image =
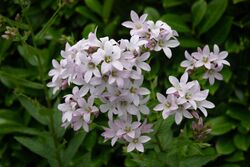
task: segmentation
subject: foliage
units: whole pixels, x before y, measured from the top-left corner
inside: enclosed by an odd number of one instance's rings
[[[0,166],[59,166],[88,166],[92,167],[105,166],[125,166],[129,167],[138,166],[178,166],[182,167],[189,166],[247,166],[250,153],[250,100],[249,76],[250,68],[248,54],[250,47],[250,26],[248,9],[250,4],[247,0],[194,0],[190,1],[180,0],[166,0],[156,1],[152,0],[138,1],[125,0],[121,1],[107,0],[66,0],[60,1],[47,0],[43,1],[33,0],[16,0],[12,1],[2,0],[0,10],[0,31],[3,35],[7,25],[15,28],[15,33],[10,40],[0,39],[0,150]],[[179,32],[181,46],[173,51],[173,56],[172,60],[167,60],[163,54],[154,54],[150,62],[153,71],[145,75],[146,85],[151,91],[151,100],[148,106],[152,109],[156,103],[156,92],[162,92],[171,85],[168,81],[168,75],[180,76],[184,70],[179,65],[184,58],[184,49],[193,52],[196,47],[216,43],[229,52],[229,60],[231,67],[223,70],[223,76],[225,81],[217,83],[211,87],[201,79],[202,87],[210,89],[210,101],[214,101],[216,108],[210,111],[205,123],[212,128],[211,135],[203,141],[197,141],[192,137],[191,122],[187,121],[178,127],[173,123],[173,119],[162,120],[159,114],[154,112],[148,117],[149,122],[156,121],[151,141],[145,145],[146,153],[125,153],[120,144],[112,148],[109,144],[104,142],[100,135],[102,127],[94,125],[90,133],[86,134],[82,131],[76,133],[72,131],[61,128],[61,114],[56,107],[63,95],[53,96],[52,91],[47,88],[46,84],[49,78],[47,74],[51,66],[51,60],[58,57],[66,42],[72,43],[84,37],[98,26],[98,37],[109,36],[115,39],[125,38],[129,36],[129,32],[121,27],[120,23],[128,19],[131,8],[139,13],[148,13],[150,19],[155,20],[160,19],[168,23],[171,27]],[[103,118],[99,118],[99,122],[104,124]]]

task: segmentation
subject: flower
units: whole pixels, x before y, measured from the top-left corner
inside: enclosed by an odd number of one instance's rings
[[[127,152],[130,152],[134,150],[135,149],[141,152],[144,152],[144,148],[143,143],[145,143],[149,141],[150,139],[150,137],[146,136],[140,136],[140,135],[138,132],[135,137],[136,138],[129,138],[127,139],[129,143],[129,144],[127,148]]]
[[[178,105],[176,103],[177,98],[172,94],[168,95],[167,98],[161,94],[159,93],[157,93],[157,99],[161,103],[154,107],[155,112],[156,111],[163,111],[162,113],[163,119],[165,119],[170,115],[171,111],[173,111],[177,109],[178,109]]]
[[[131,35],[135,35],[138,34],[143,33],[147,26],[145,20],[146,22],[147,14],[143,14],[140,18],[137,13],[132,10],[130,14],[132,21],[127,21],[122,23],[122,25],[128,28],[132,29],[130,32]]]
[[[213,85],[215,81],[215,79],[219,80],[223,80],[223,77],[219,72],[222,70],[223,66],[220,66],[214,67],[214,65],[212,65],[211,69],[207,70],[203,76],[204,79],[208,79],[211,86],[212,85]]]

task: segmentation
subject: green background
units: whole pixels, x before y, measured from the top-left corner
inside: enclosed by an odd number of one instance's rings
[[[227,167],[249,166],[250,162],[250,116],[249,97],[250,89],[249,82],[250,60],[249,56],[250,42],[250,4],[248,0],[146,0],[65,0],[61,1],[51,0],[1,0],[0,11],[0,33],[4,34],[5,26],[16,27],[19,33],[10,40],[0,39],[0,167],[19,167],[34,166],[43,167],[47,166],[58,167],[75,166],[98,167],[102,166],[153,167],[180,167],[216,166]],[[151,54],[150,64],[152,68],[151,73],[145,73],[145,86],[151,90],[151,99],[148,106],[152,109],[157,103],[155,96],[156,92],[163,92],[170,86],[168,75],[179,76],[185,71],[179,66],[184,57],[184,51],[194,52],[199,47],[209,44],[211,48],[215,43],[219,45],[221,49],[229,52],[228,60],[232,66],[224,68],[222,72],[225,81],[216,81],[215,85],[210,86],[198,75],[191,76],[194,79],[198,79],[204,89],[210,89],[209,100],[215,103],[216,107],[208,111],[209,115],[205,120],[205,124],[212,128],[211,134],[203,140],[194,140],[191,128],[191,121],[186,120],[179,126],[175,125],[172,117],[163,121],[159,113],[152,112],[148,118],[149,122],[154,122],[154,131],[151,135],[152,140],[145,145],[145,153],[126,153],[126,149],[121,143],[111,147],[109,142],[104,143],[101,136],[102,126],[107,124],[107,119],[104,115],[97,119],[88,134],[81,131],[75,132],[70,129],[64,130],[61,126],[61,113],[55,108],[62,100],[63,95],[70,91],[65,91],[56,96],[45,86],[50,79],[47,74],[52,67],[51,59],[60,59],[60,50],[64,49],[66,41],[72,44],[84,37],[98,26],[98,37],[108,36],[117,40],[124,38],[129,38],[129,30],[121,26],[122,22],[130,19],[130,10],[134,10],[140,14],[148,13],[148,18],[155,21],[159,19],[164,21],[179,33],[180,47],[173,49],[173,56],[170,60],[166,58],[163,52]]]

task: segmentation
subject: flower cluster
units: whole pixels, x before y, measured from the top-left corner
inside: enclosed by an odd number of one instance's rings
[[[146,104],[149,99],[150,91],[142,86],[143,80],[143,71],[150,71],[151,69],[147,62],[151,50],[160,51],[162,48],[167,56],[171,58],[171,47],[175,47],[180,44],[175,37],[178,34],[165,23],[158,21],[154,23],[151,21],[146,21],[146,15],[139,16],[132,10],[131,15],[132,22],[124,22],[123,25],[127,27],[132,28],[130,40],[122,39],[118,42],[107,37],[98,39],[95,33],[90,33],[87,39],[83,39],[72,46],[66,44],[65,50],[61,52],[62,60],[58,61],[53,59],[52,63],[54,68],[48,72],[52,79],[52,81],[48,83],[48,87],[53,88],[53,93],[59,90],[63,90],[73,85],[72,94],[66,94],[64,103],[59,104],[58,108],[62,113],[62,117],[63,127],[71,126],[75,130],[82,128],[86,131],[89,131],[89,126],[100,113],[107,113],[109,120],[109,126],[102,135],[106,140],[110,139],[113,146],[117,140],[125,141],[129,143],[127,151],[137,150],[143,152],[144,148],[142,144],[151,139],[143,134],[151,132],[152,125],[145,122],[141,124],[142,115],[148,115],[150,111]],[[95,102],[98,98],[102,103],[97,106]]]
[[[167,96],[167,97],[159,93],[157,93],[157,98],[160,103],[153,109],[156,111],[163,111],[162,115],[164,119],[168,118],[169,115],[175,115],[175,120],[176,124],[180,124],[183,118],[184,117],[189,119],[193,118],[192,111],[196,111],[198,109],[205,115],[203,116],[207,116],[207,108],[209,109],[214,108],[214,104],[206,100],[209,91],[207,90],[201,90],[199,83],[197,80],[188,82],[188,73],[186,72],[181,76],[180,81],[175,77],[171,76],[170,75],[169,80],[173,87],[168,88],[166,92]]]
[[[197,52],[194,52],[190,55],[186,50],[185,54],[185,58],[188,60],[184,60],[181,64],[181,66],[186,68],[186,71],[191,71],[197,68],[204,66],[206,71],[205,70],[205,74],[203,76],[204,79],[209,79],[210,86],[211,85],[213,85],[215,81],[215,79],[220,80],[224,79],[223,78],[223,76],[219,73],[222,69],[224,64],[229,66],[230,65],[228,61],[227,61],[224,59],[228,56],[228,52],[226,51],[224,51],[220,52],[219,47],[216,45],[214,45],[213,52],[211,52],[207,44],[203,49],[199,48],[198,47]]]
[[[131,35],[132,36],[137,35],[141,38],[147,41],[145,47],[150,50],[158,51],[163,50],[165,54],[168,58],[171,58],[172,54],[170,48],[174,48],[178,46],[179,44],[178,40],[175,38],[179,35],[178,34],[175,30],[172,30],[170,26],[163,22],[159,20],[154,23],[154,22],[150,20],[146,20],[147,15],[145,14],[140,17],[133,11],[131,11],[131,17],[132,21],[127,21],[121,24],[124,26],[131,29],[130,33]]]

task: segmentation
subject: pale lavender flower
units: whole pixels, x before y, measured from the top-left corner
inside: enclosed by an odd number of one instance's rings
[[[204,115],[206,118],[208,114],[207,113],[207,112],[206,108],[211,109],[215,107],[215,106],[212,102],[205,100],[197,102],[197,108],[200,109],[200,110]]]
[[[185,56],[186,60],[182,61],[180,66],[183,67],[187,68],[186,69],[186,71],[191,70],[193,70],[195,68],[195,64],[197,61],[195,58],[186,51],[185,52]]]
[[[98,114],[99,109],[95,106],[93,105],[94,103],[94,97],[92,97],[90,96],[87,101],[84,99],[80,100],[78,106],[79,104],[79,108],[75,111],[83,113],[83,118],[85,122],[90,122],[91,116],[91,115],[95,115]]]
[[[218,57],[212,54],[210,54],[210,50],[207,44],[203,49],[198,48],[198,52],[196,52],[192,54],[197,61],[195,64],[195,67],[199,67],[204,66],[208,69],[211,69],[211,64],[214,60],[218,59],[216,58]]]
[[[161,103],[154,107],[155,112],[156,111],[163,111],[162,113],[163,119],[169,118],[168,117],[171,113],[173,111],[178,109],[178,107],[176,103],[177,98],[172,94],[168,95],[167,98],[163,95],[159,93],[157,93],[157,99]]]
[[[173,112],[174,115],[175,113],[175,120],[176,124],[180,124],[183,118],[184,117],[189,119],[193,118],[192,114],[187,110],[192,106],[188,103],[184,103],[183,105],[178,105],[178,109]]]
[[[220,66],[214,67],[214,65],[210,66],[212,67],[211,69],[207,70],[203,76],[204,79],[208,79],[211,86],[212,85],[213,85],[215,81],[215,79],[219,80],[223,80],[223,77],[219,72],[222,70],[223,66]]]
[[[135,138],[129,138],[128,136],[127,140],[129,143],[128,147],[127,148],[127,152],[131,152],[132,151],[135,149],[141,152],[144,152],[144,148],[143,144],[149,141],[150,139],[150,137],[146,136],[140,136],[140,133],[136,133],[136,134]]]
[[[214,51],[210,54],[213,54],[216,58],[216,60],[214,60],[214,63],[218,65],[219,66],[223,66],[223,64],[230,66],[230,63],[224,59],[228,56],[228,52],[226,51],[224,51],[220,52],[218,45],[215,44],[213,50]]]
[[[143,14],[140,18],[137,13],[132,10],[130,14],[131,18],[132,21],[127,21],[122,23],[122,25],[128,28],[132,29],[130,32],[131,35],[142,34],[145,30],[147,26],[146,21],[145,23],[147,16],[147,14]]]

